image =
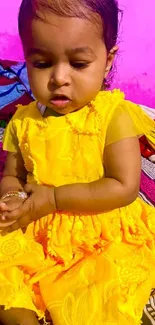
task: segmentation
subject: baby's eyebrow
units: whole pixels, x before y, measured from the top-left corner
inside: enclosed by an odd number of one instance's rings
[[[89,47],[85,46],[86,47],[80,47],[72,48],[68,50],[66,50],[66,54],[69,55],[82,54],[86,54],[90,56],[96,57],[96,55],[93,50]],[[51,54],[51,52],[45,49],[33,48],[29,48],[27,51],[27,55],[28,57],[36,54],[44,55]]]
[[[29,56],[37,54],[41,54],[42,55],[46,54],[46,51],[42,49],[36,48],[30,48],[29,50],[28,48],[27,55],[28,56]]]
[[[84,54],[82,53],[87,54],[93,56],[97,57],[96,56],[94,52],[91,48],[86,46],[87,47],[79,47],[71,49],[67,51],[67,54],[82,54],[80,53]]]

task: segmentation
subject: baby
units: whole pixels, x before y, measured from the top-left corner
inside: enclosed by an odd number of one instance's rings
[[[139,107],[124,99],[124,94],[118,90],[108,91],[107,87],[115,56],[118,50],[117,41],[119,16],[117,0],[23,0],[19,11],[19,29],[24,51],[30,85],[36,100],[25,106],[19,105],[5,132],[3,147],[8,153],[3,178],[0,185],[1,200],[0,205],[1,218],[0,251],[0,319],[4,325],[38,325],[41,318],[45,321],[46,311],[50,313],[50,320],[55,325],[140,325],[143,308],[154,284],[154,273],[155,209],[146,204],[138,197],[141,168],[141,160],[138,137],[143,134],[155,145],[154,129],[155,124]]]

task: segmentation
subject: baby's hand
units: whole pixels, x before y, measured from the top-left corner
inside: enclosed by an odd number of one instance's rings
[[[51,213],[55,212],[56,208],[55,204],[54,189],[55,188],[50,188],[46,186],[40,185],[35,185],[31,184],[33,185],[26,185],[25,188],[26,191],[29,195],[28,199],[18,208],[10,212],[6,212],[6,218],[9,222],[14,220],[14,224],[12,226],[8,227],[8,231],[14,231],[20,228],[24,228],[26,227],[32,222],[36,221],[41,218]]]
[[[15,196],[11,196],[13,197],[8,197],[4,199],[0,200],[0,213],[4,213],[2,212],[8,211],[6,212],[12,211],[18,208],[23,203],[23,199],[19,197]]]
[[[14,223],[15,223],[15,220],[11,221],[7,221],[5,215],[9,212],[11,212],[16,209],[20,208],[20,207],[23,203],[24,202],[22,198],[14,196],[10,197],[8,197],[4,199],[0,200],[0,228],[8,227]]]

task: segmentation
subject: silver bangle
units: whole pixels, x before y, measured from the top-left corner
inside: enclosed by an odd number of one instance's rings
[[[6,198],[15,197],[22,198],[20,199],[26,200],[28,197],[27,193],[23,191],[10,191],[8,192],[2,196],[0,200],[5,200]]]

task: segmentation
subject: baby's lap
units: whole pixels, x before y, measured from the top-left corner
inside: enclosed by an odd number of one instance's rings
[[[52,215],[29,225],[25,233],[23,233],[21,229],[14,232],[6,234],[5,236],[0,234],[0,262],[7,262],[15,264],[16,260],[19,263],[23,261],[23,257],[29,261],[34,261],[40,268],[40,263],[46,260],[47,255],[52,261],[51,265],[53,265],[53,260],[63,261],[61,269],[67,271],[67,262],[71,269],[71,273],[69,269],[67,274],[71,274],[76,268],[76,272],[82,272],[87,269],[89,264],[89,269],[95,270],[95,272],[100,273],[101,265],[102,265],[104,269],[110,269],[115,270],[118,274],[118,269],[125,270],[129,270],[134,273],[134,268],[139,268],[139,270],[145,269],[147,273],[147,267],[155,266],[154,249],[146,243],[140,244],[135,240],[135,244],[126,241],[125,238],[120,236],[120,232],[118,232],[118,237],[111,239],[98,238],[98,245],[93,245],[94,239],[91,245],[86,246],[83,242],[83,246],[79,240],[79,246],[72,245],[71,240],[69,243],[71,253],[69,257],[71,260],[65,260],[65,253],[66,247],[61,241],[61,235],[60,238],[60,243],[57,242],[58,246],[61,246],[61,250],[55,251],[55,254],[61,254],[58,256],[52,256],[51,252],[56,248],[55,243],[49,233],[52,234],[53,229],[48,227],[52,225]],[[47,247],[49,243],[50,254],[48,254]]]
[[[142,310],[149,297],[152,288],[153,274],[149,275],[149,265],[145,265],[146,261],[141,259],[141,253],[139,258],[138,252],[140,253],[139,249],[132,247],[127,248],[124,253],[120,256],[120,245],[115,243],[111,244],[109,243],[108,247],[102,252],[97,251],[91,255],[87,255],[77,263],[63,272],[63,270],[47,274],[40,282],[40,288],[45,302],[52,315],[58,306],[54,304],[59,301],[62,308],[65,301],[66,302],[73,303],[73,307],[78,303],[83,303],[83,297],[87,297],[88,301],[91,305],[89,308],[98,301],[98,303],[102,300],[102,308],[107,307],[106,303],[109,304],[113,303],[117,310],[119,304],[122,304],[124,297],[126,302],[130,304],[131,300],[135,301],[137,309],[140,305]],[[105,306],[103,306],[103,296],[105,300]],[[121,249],[125,249],[125,245],[122,245]],[[124,255],[128,253],[132,255]],[[51,291],[47,289],[51,287]],[[98,304],[98,312],[100,309]]]
[[[43,251],[42,245],[36,241],[34,240],[32,232],[33,231],[29,231],[29,237],[28,234],[24,234],[21,229],[18,230],[11,233],[4,234],[4,232],[1,232],[0,237],[0,269],[4,269],[6,265],[6,267],[18,265],[35,268],[41,266],[43,261],[45,260],[45,257]]]
[[[5,269],[9,269],[8,277],[14,273],[15,269],[21,269],[23,265],[25,273],[29,273],[29,270],[36,269],[33,280],[35,284],[39,282],[41,293],[47,307],[54,301],[63,301],[66,296],[71,293],[76,298],[78,293],[85,291],[90,298],[96,293],[100,298],[103,293],[109,295],[110,291],[112,296],[116,296],[118,300],[121,291],[125,289],[126,293],[126,297],[130,296],[131,290],[136,298],[141,300],[139,293],[139,287],[144,295],[146,302],[153,286],[154,276],[153,267],[155,267],[155,259],[152,258],[152,251],[146,246],[140,246],[116,241],[104,243],[103,247],[97,249],[92,253],[88,252],[82,255],[77,253],[71,261],[61,263],[57,262],[53,263],[53,257],[48,263],[48,268],[43,268],[44,262],[47,267],[46,258],[42,250],[42,246],[33,240],[30,240],[31,246],[26,246],[27,240],[24,233],[17,231],[4,237],[0,236],[0,273],[1,277],[5,273]],[[15,250],[17,246],[17,241],[20,245],[23,251]],[[17,273],[16,279],[21,279],[21,274]],[[12,246],[11,254],[9,256],[9,250]],[[8,248],[5,252],[3,248]]]

